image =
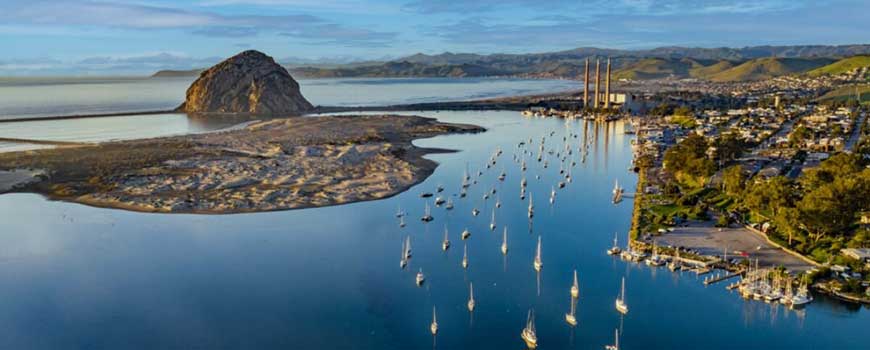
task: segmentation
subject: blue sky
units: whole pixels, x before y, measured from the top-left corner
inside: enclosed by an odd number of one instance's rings
[[[211,64],[234,53],[249,48],[261,50],[283,61],[339,61],[391,58],[417,53],[464,52],[489,53],[499,52],[516,53],[552,51],[585,46],[634,49],[674,45],[704,47],[809,44],[847,44],[870,43],[870,0],[773,0],[769,1],[723,0],[456,0],[190,0],[186,1],[92,0],[0,0],[0,75],[57,74],[144,73],[163,68],[191,68]]]

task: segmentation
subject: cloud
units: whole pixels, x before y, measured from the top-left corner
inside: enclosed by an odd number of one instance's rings
[[[367,28],[360,28],[334,23],[319,17],[305,14],[271,15],[232,15],[167,7],[126,3],[113,3],[83,0],[70,0],[61,5],[53,2],[36,0],[32,2],[15,1],[0,11],[0,24],[13,24],[43,26],[74,26],[119,28],[136,30],[173,29],[187,30],[194,35],[229,38],[251,37],[263,32],[279,33],[283,36],[314,42],[353,46],[360,45],[385,45],[385,39],[395,38],[396,33],[378,31]]]
[[[656,16],[680,14],[705,13],[754,13],[782,11],[801,7],[815,3],[808,0],[770,0],[766,1],[730,0],[589,0],[585,1],[569,0],[465,0],[461,1],[445,0],[415,0],[403,6],[407,10],[426,14],[449,13],[493,13],[508,10],[524,9],[545,12],[551,12],[556,11],[591,15],[614,14]]]
[[[61,74],[149,74],[162,69],[188,69],[208,67],[222,61],[221,57],[212,57],[198,58],[180,54],[163,52],[136,55],[120,56],[94,56],[76,60],[64,61],[56,59],[46,58],[19,59],[0,62],[0,75],[38,75]]]

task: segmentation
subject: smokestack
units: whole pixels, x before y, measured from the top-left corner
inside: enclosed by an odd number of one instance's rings
[[[596,62],[595,86],[594,106],[595,108],[599,108],[600,104],[600,88],[599,90],[600,82],[600,59],[597,59]]]
[[[585,60],[584,86],[583,101],[583,103],[584,109],[588,109],[589,101],[588,97],[589,87],[589,61],[588,56]]]
[[[605,95],[605,108],[609,108],[610,106],[610,90],[611,68],[611,60],[608,56],[606,71]]]

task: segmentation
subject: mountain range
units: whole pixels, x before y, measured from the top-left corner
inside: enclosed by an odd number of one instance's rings
[[[295,62],[282,62],[294,76],[304,78],[365,77],[489,77],[502,76],[548,78],[582,78],[585,60],[590,59],[590,71],[594,72],[596,60],[601,60],[602,74],[607,58],[611,58],[615,79],[695,78],[716,81],[738,81],[759,80],[782,75],[811,73],[816,75],[826,74],[857,65],[870,64],[870,59],[855,58],[851,56],[870,55],[870,45],[846,45],[834,46],[812,45],[793,46],[761,46],[738,48],[709,48],[663,47],[646,50],[627,50],[587,47],[555,52],[522,54],[491,54],[455,53],[447,52],[435,55],[417,54],[389,61],[374,61],[324,65],[306,65]],[[824,68],[843,59],[850,60],[835,67]]]

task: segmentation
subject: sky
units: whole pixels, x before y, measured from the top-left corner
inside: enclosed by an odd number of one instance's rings
[[[503,53],[547,52],[583,47],[643,49],[665,46],[718,47],[813,44],[833,45],[870,43],[870,1],[862,0],[416,0],[97,0],[0,0],[0,75],[57,75],[146,74],[159,69],[184,69],[205,67],[246,49],[258,49],[285,63],[336,63],[397,58],[420,52],[431,54],[446,52]]]

